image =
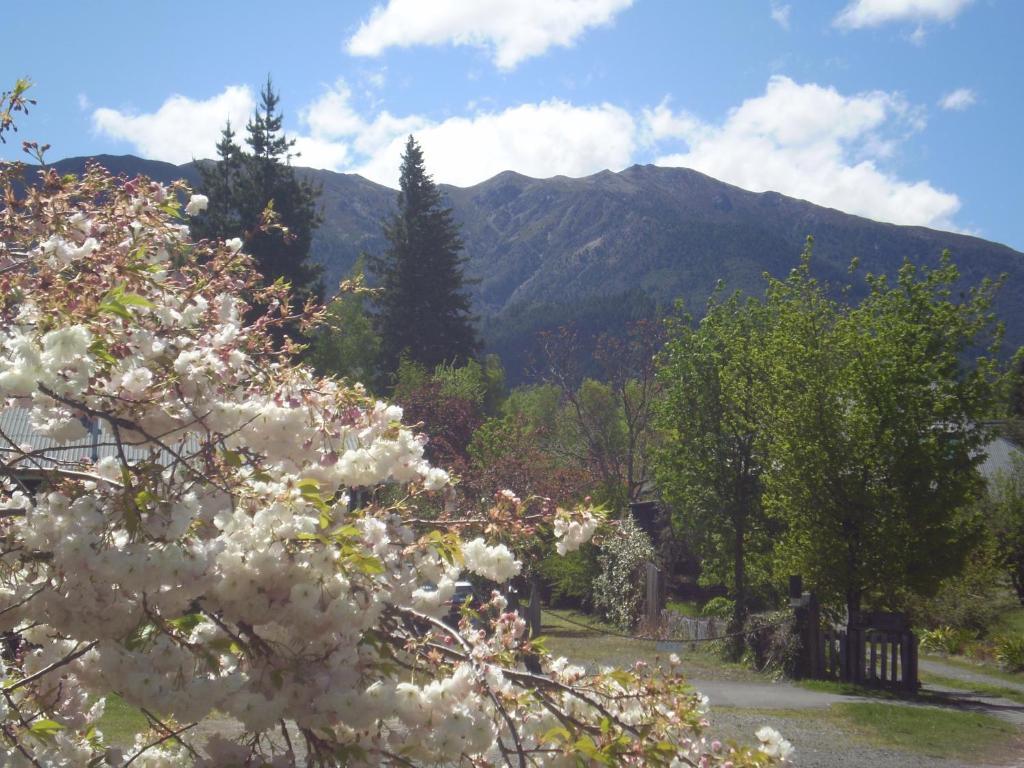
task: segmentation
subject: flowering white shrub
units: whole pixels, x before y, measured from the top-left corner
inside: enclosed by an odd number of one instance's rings
[[[648,536],[635,522],[630,515],[619,522],[617,530],[603,541],[598,556],[600,572],[594,583],[594,605],[606,618],[619,626],[627,629],[635,625],[641,613],[645,592],[645,565],[655,559],[654,549]]]
[[[161,765],[578,765],[580,760],[641,765],[763,765],[773,761],[765,750],[707,746],[703,701],[677,677],[638,667],[591,676],[531,645],[523,622],[497,594],[480,611],[486,622],[451,629],[438,619],[463,568],[499,582],[519,572],[516,540],[551,525],[566,550],[580,545],[596,525],[588,512],[532,508],[513,494],[497,494],[493,508],[458,519],[420,519],[419,501],[447,484],[447,475],[423,460],[424,437],[403,426],[401,410],[290,362],[290,349],[276,350],[267,329],[278,323],[316,320],[315,311],[289,318],[284,288],[258,288],[240,242],[191,242],[179,199],[198,212],[208,201],[180,184],[165,187],[142,178],[119,182],[94,165],[80,181],[46,172],[39,185],[16,197],[9,165],[0,170],[7,203],[0,211],[0,408],[28,407],[33,428],[57,443],[45,451],[0,436],[0,477],[43,479],[34,497],[13,481],[0,486],[0,628],[21,638],[0,672],[0,764],[18,766]],[[145,713],[153,726],[128,750],[109,749],[96,725],[109,691]],[[103,423],[105,459],[75,464],[62,458],[62,446],[83,436],[82,416]],[[215,711],[241,722],[244,734],[192,744],[189,728]],[[369,491],[370,502],[353,512],[348,495],[353,487]],[[520,663],[526,654],[541,659],[545,675],[530,674]],[[244,297],[272,310],[250,322]],[[405,493],[372,494],[381,483],[402,487]]]

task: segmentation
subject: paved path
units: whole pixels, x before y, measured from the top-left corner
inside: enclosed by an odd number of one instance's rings
[[[712,709],[719,706],[749,709],[807,709],[828,707],[832,704],[862,698],[809,690],[787,682],[741,682],[718,680],[689,679],[688,682],[708,698]],[[872,700],[864,697],[865,701]]]
[[[776,726],[797,748],[795,764],[799,768],[984,768],[977,760],[968,763],[868,745],[854,739],[826,720],[799,718],[798,711],[827,707],[840,702],[869,702],[908,706],[940,706],[994,715],[1024,729],[1024,705],[997,697],[933,685],[925,686],[924,692],[932,695],[923,701],[893,700],[866,696],[846,695],[810,690],[785,682],[767,683],[703,679],[690,679],[693,685],[710,699],[712,731],[749,743],[756,728],[766,723]],[[937,665],[928,671],[950,677],[946,665]],[[1000,682],[980,675],[964,682]],[[1010,760],[1009,766],[1024,766],[1024,755],[1020,761]],[[758,714],[755,710],[772,710],[769,715]],[[793,717],[787,717],[785,710],[793,710]]]
[[[985,674],[981,671],[966,670],[959,667],[932,660],[919,660],[920,671],[964,682],[965,688],[955,688],[934,684],[926,684],[923,689],[949,698],[954,706],[964,709],[993,715],[1024,729],[1024,704],[1016,701],[988,694],[982,691],[973,691],[965,689],[972,683],[980,683],[1012,689],[1024,695],[1024,684],[1005,680]]]
[[[918,664],[921,671],[966,682],[985,683],[1012,689],[1024,694],[1024,682],[1016,682],[996,677],[986,674],[981,670],[971,670],[945,663],[941,661],[921,659]]]

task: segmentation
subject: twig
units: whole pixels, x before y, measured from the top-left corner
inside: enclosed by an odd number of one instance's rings
[[[33,674],[18,681],[2,689],[5,694],[10,693],[19,688],[31,683],[57,669],[68,664],[87,653],[97,645],[97,641],[93,641],[84,647],[63,658],[63,659],[53,663]]]

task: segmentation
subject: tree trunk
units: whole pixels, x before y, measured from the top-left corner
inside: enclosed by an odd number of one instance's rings
[[[530,637],[538,637],[541,633],[542,629],[541,614],[541,593],[540,580],[535,576],[531,578],[531,585],[530,602],[528,612],[528,618],[530,629]]]
[[[748,601],[745,568],[745,531],[744,518],[742,514],[736,514],[734,518],[734,601],[733,615],[728,630],[730,634],[741,632],[744,627],[748,610]],[[746,638],[741,635],[736,635],[728,641],[728,653],[734,660],[742,657],[746,643]]]
[[[848,628],[855,626],[859,623],[860,609],[862,594],[860,588],[850,588],[847,592],[846,599],[848,615]]]

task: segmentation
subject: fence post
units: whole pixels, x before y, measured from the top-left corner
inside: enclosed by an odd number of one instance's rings
[[[530,630],[531,637],[536,637],[540,635],[542,631],[541,600],[541,596],[540,583],[538,578],[534,577],[531,581],[530,601],[527,612],[527,618]]]
[[[904,685],[907,691],[912,693],[916,693],[919,687],[918,678],[918,640],[916,636],[913,632],[908,630],[905,634],[906,655],[907,661],[904,671]]]
[[[800,661],[797,671],[798,677],[811,678],[823,676],[824,656],[824,639],[822,635],[820,623],[820,608],[816,597],[812,592],[803,592],[801,575],[792,575],[789,580],[790,607],[794,609],[795,632],[800,639],[801,646]]]
[[[646,565],[646,598],[645,613],[648,632],[656,632],[660,623],[660,614],[661,610],[660,601],[661,590],[659,586],[660,576],[659,568],[653,563],[649,561]]]

